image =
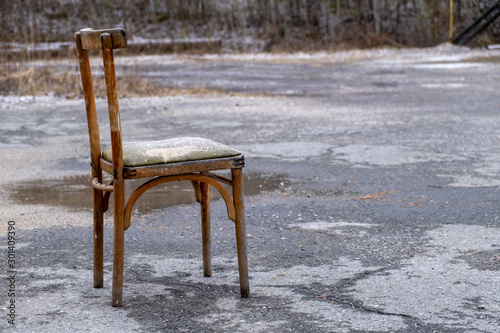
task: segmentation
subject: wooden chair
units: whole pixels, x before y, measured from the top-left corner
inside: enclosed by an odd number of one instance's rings
[[[226,205],[229,219],[235,222],[240,287],[241,297],[249,297],[249,291],[242,169],[244,165],[244,157],[239,151],[207,139],[197,138],[178,138],[159,141],[136,143],[122,143],[121,126],[113,54],[113,49],[125,48],[127,44],[126,33],[124,29],[113,29],[101,30],[83,29],[75,34],[75,38],[85,101],[89,132],[92,174],[94,218],[94,287],[99,288],[103,287],[103,214],[107,209],[111,192],[114,199],[114,227],[112,301],[112,306],[122,306],[123,295],[124,232],[130,225],[130,219],[133,206],[136,201],[145,191],[159,184],[182,180],[190,180],[194,188],[196,200],[201,203],[201,228],[202,238],[203,272],[205,276],[212,276],[210,223],[210,185],[220,192]],[[110,123],[111,145],[101,153],[101,148],[93,86],[87,50],[102,50],[108,107]],[[126,201],[124,190],[124,181],[128,179],[147,178],[153,178],[137,188]],[[215,174],[210,171],[230,169],[231,179]],[[107,185],[103,183],[102,170],[113,177]],[[229,192],[222,184],[229,185],[232,189],[232,198]]]

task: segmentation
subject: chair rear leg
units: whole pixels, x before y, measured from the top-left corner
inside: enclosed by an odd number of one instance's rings
[[[236,219],[235,224],[238,259],[240,290],[241,297],[249,297],[250,290],[249,289],[248,266],[247,255],[246,232],[244,209],[244,193],[242,169],[233,169],[231,170],[233,186],[233,199],[235,207]]]
[[[103,192],[94,188],[93,189],[94,220],[94,288],[103,288],[103,222]]]
[[[124,255],[124,232],[123,228],[117,228],[116,223],[116,216],[115,218],[114,242],[113,247],[114,247],[113,254],[113,269],[112,292],[112,306],[117,307],[121,307],[123,299],[122,295],[123,293],[123,277]]]
[[[210,218],[210,188],[209,184],[201,182],[200,184],[201,194],[201,218],[202,240],[203,264],[203,272],[204,276],[208,277],[212,276],[212,268],[211,245],[211,232],[210,227],[211,223]]]
[[[114,186],[114,232],[113,255],[113,270],[112,293],[112,306],[121,308],[123,299],[123,283],[124,261],[124,187],[123,180],[120,181],[115,179]]]

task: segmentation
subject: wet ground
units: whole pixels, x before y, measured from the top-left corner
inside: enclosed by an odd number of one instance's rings
[[[260,55],[185,57],[159,56],[116,59],[120,73],[141,70],[163,85],[221,90],[230,94],[124,99],[121,104],[124,137],[131,140],[178,136],[201,135],[233,146],[244,152],[251,296],[248,300],[239,297],[233,227],[224,214],[223,203],[215,197],[212,210],[214,271],[212,278],[202,277],[199,211],[189,184],[180,183],[158,188],[138,201],[126,238],[124,308],[110,307],[112,230],[111,215],[106,216],[105,288],[92,289],[92,238],[88,146],[83,101],[48,97],[0,97],[0,147],[2,154],[0,185],[2,236],[5,241],[9,222],[16,227],[15,267],[16,274],[15,297],[3,290],[0,328],[15,332],[248,332],[494,332],[500,330],[500,236],[499,229],[500,115],[499,111],[500,53],[494,50],[486,51],[442,46],[435,49],[359,51],[334,54]],[[15,327],[8,323],[6,306],[15,299]],[[4,240],[1,249],[6,264],[9,252]],[[4,263],[2,277],[13,275]],[[105,101],[98,101],[99,110],[105,111]]]

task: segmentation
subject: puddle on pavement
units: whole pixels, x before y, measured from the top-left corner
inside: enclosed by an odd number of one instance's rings
[[[76,177],[54,180],[42,180],[34,182],[28,182],[18,183],[10,186],[11,197],[16,203],[23,204],[39,204],[55,206],[63,206],[75,209],[92,209],[92,197],[89,176],[80,176]],[[140,197],[134,206],[134,210],[144,211],[182,204],[189,204],[195,202],[193,189],[189,181],[162,184],[149,190]],[[266,191],[270,192],[275,191],[285,186],[289,185],[289,181],[284,175],[276,174],[271,175],[249,174],[245,176],[245,196],[251,196]],[[138,180],[130,180],[126,182],[126,187],[127,197],[131,194],[133,190],[142,184],[146,180],[140,179]],[[221,197],[217,190],[212,189],[211,193],[212,199],[216,200]]]

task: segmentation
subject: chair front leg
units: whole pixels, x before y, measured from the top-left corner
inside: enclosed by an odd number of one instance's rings
[[[241,297],[249,297],[249,289],[248,266],[247,255],[246,232],[246,228],[244,210],[244,190],[242,169],[231,169],[233,188],[233,200],[235,208],[236,218],[235,224],[238,259],[240,290]]]
[[[93,272],[94,274],[94,288],[102,288],[103,286],[103,221],[103,192],[93,187],[93,204],[94,224],[93,228],[94,234],[94,256],[93,254],[94,262]]]
[[[119,180],[115,178],[114,185],[114,232],[113,255],[113,269],[112,292],[112,306],[121,308],[123,299],[123,282],[124,260],[124,192],[124,184],[123,179]]]
[[[211,228],[210,213],[210,188],[209,184],[201,182],[200,184],[201,196],[201,217],[202,239],[203,265],[203,272],[204,276],[208,277],[212,276],[212,268],[211,245],[211,233],[210,226]]]

